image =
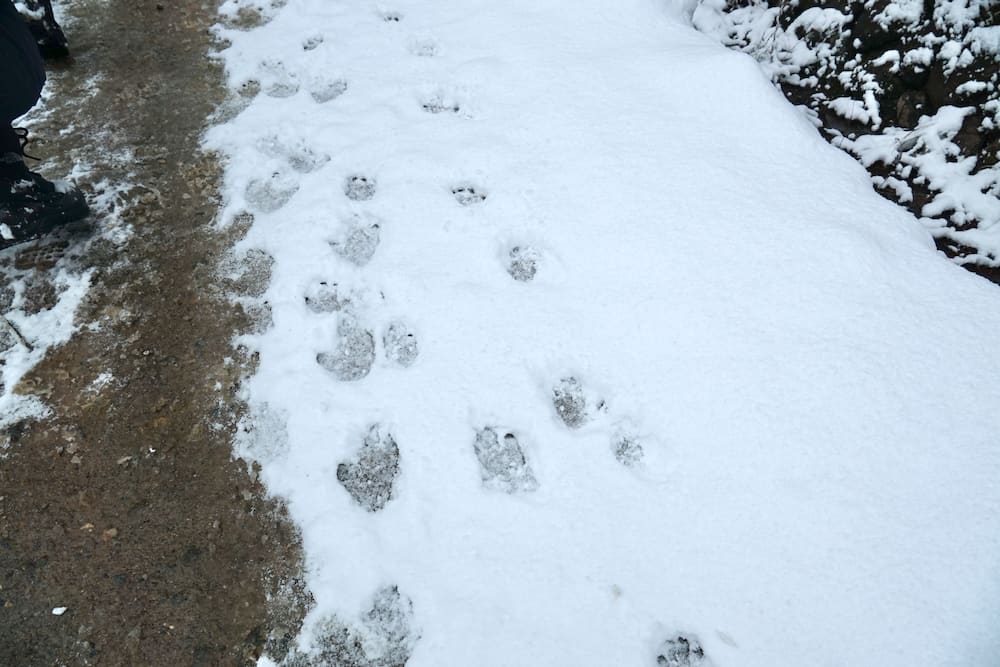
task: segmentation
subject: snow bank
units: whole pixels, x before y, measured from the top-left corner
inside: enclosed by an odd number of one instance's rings
[[[1000,28],[995,8],[984,0],[955,0],[930,4],[913,0],[875,0],[833,2],[822,8],[806,2],[705,0],[693,14],[694,25],[728,45],[751,54],[793,102],[803,106],[834,144],[855,156],[870,169],[877,191],[912,210],[934,236],[939,247],[957,262],[996,277],[1000,261],[1000,107]]]
[[[915,218],[875,194],[861,165],[827,144],[745,55],[730,51],[686,25],[687,3],[446,2],[378,5],[291,0],[253,31],[220,28],[230,83],[246,100],[242,113],[208,133],[208,147],[226,154],[224,222],[250,211],[255,220],[236,253],[273,258],[269,283],[257,302],[271,312],[260,332],[238,340],[259,353],[259,369],[244,387],[253,415],[237,451],[260,462],[269,490],[286,498],[303,535],[314,602],[295,650],[261,663],[373,665],[657,665],[773,666],[778,665],[991,665],[1000,653],[1000,486],[1000,348],[1000,292],[942,259]]]

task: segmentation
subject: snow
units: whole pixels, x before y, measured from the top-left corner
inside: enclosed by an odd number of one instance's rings
[[[91,272],[57,268],[52,282],[59,297],[53,308],[30,313],[23,309],[24,282],[14,281],[15,294],[13,302],[0,321],[0,392],[0,429],[25,419],[44,416],[49,410],[37,397],[15,393],[16,384],[45,356],[47,350],[67,341],[75,331],[74,315],[89,287]]]
[[[681,635],[704,649],[706,666],[873,665],[991,665],[1000,651],[1000,486],[1000,382],[1000,295],[993,286],[942,259],[919,221],[875,194],[861,165],[825,142],[802,114],[787,104],[754,62],[690,28],[688,3],[584,1],[569,7],[523,0],[358,5],[290,0],[255,30],[218,29],[231,46],[222,53],[233,90],[261,90],[238,116],[208,132],[206,145],[226,155],[224,223],[249,209],[255,221],[237,251],[273,256],[270,283],[258,300],[270,308],[270,327],[236,340],[260,354],[259,368],[244,388],[252,415],[243,423],[235,451],[259,462],[270,492],[285,497],[302,533],[314,600],[298,646],[319,655],[342,626],[361,637],[369,657],[409,655],[408,665],[655,665],[665,642]]]
[[[992,267],[1000,265],[1000,175],[1000,165],[953,159],[961,153],[956,136],[962,128],[953,122],[977,113],[980,132],[996,126],[997,107],[992,101],[969,107],[941,106],[931,115],[923,115],[912,130],[884,126],[876,94],[883,92],[872,68],[891,63],[890,71],[898,72],[899,51],[887,50],[863,67],[859,57],[843,64],[837,76],[841,84],[856,91],[854,97],[838,96],[828,100],[817,78],[804,76],[805,67],[839,67],[834,59],[836,37],[850,21],[834,9],[809,7],[784,30],[778,22],[779,11],[763,2],[752,2],[743,7],[729,7],[724,0],[706,0],[699,4],[692,21],[700,30],[752,55],[770,79],[815,90],[817,105],[847,120],[866,124],[870,132],[843,136],[835,126],[827,128],[834,144],[846,150],[868,167],[881,160],[885,166],[870,177],[877,186],[900,192],[895,184],[910,181],[905,190],[912,193],[910,185],[932,181],[931,201],[920,210],[921,222],[932,235],[964,248],[955,262]],[[974,26],[980,13],[989,11],[986,2],[952,0],[935,3],[933,27],[928,32],[915,36],[923,46],[906,50],[902,55],[902,64],[928,68],[935,60],[941,63],[945,77],[973,64],[975,53],[1000,53],[1000,26]],[[873,18],[892,32],[922,19],[924,3],[896,0]],[[988,81],[971,81],[955,88],[959,95],[994,90],[996,74],[988,69],[982,75]],[[806,109],[819,125],[816,111]],[[900,148],[919,144],[917,151]],[[905,194],[900,203],[914,200]],[[887,170],[891,172],[890,181],[883,174]],[[821,34],[832,36],[820,41]]]

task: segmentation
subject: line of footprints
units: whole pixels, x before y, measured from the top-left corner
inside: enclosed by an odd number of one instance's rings
[[[315,629],[312,651],[291,650],[281,662],[283,667],[305,667],[324,664],[365,665],[405,665],[419,636],[412,630],[412,602],[392,586],[376,591],[370,609],[362,614],[358,623],[346,623],[333,616],[321,620]],[[317,314],[338,314],[336,348],[317,354],[316,362],[340,381],[356,381],[368,376],[376,357],[375,334],[361,323],[351,309],[351,296],[339,293],[337,283],[323,281],[312,285],[304,296],[304,307]],[[370,426],[354,456],[338,465],[335,477],[358,505],[369,512],[380,512],[393,497],[395,483],[400,473],[400,451],[394,437],[379,424]],[[472,443],[485,488],[511,494],[532,492],[540,486],[514,430],[488,425],[477,430]],[[551,402],[556,413],[568,429],[579,429],[598,413],[607,413],[606,402],[588,398],[578,378],[570,376],[560,379],[551,390]],[[373,215],[356,214],[341,237],[330,243],[334,253],[361,268],[373,258],[380,241],[380,223]],[[248,207],[266,213],[278,210],[300,189],[297,176],[278,172],[268,177],[251,181],[244,192]],[[266,60],[259,66],[260,80],[245,81],[238,90],[247,99],[261,92],[278,99],[299,93],[300,79],[279,60]],[[662,643],[655,664],[665,667],[709,667],[698,639],[688,633],[680,633]],[[257,143],[262,154],[283,159],[294,173],[306,174],[321,167],[330,159],[304,146],[290,147],[272,136]],[[412,365],[420,354],[417,339],[405,322],[395,321],[388,325],[381,340],[386,359],[405,368]],[[513,280],[526,283],[535,279],[542,256],[529,245],[517,245],[508,250],[506,270]],[[643,447],[633,429],[621,429],[612,437],[611,450],[622,466],[634,467],[643,460]],[[462,114],[461,96],[438,90],[420,101],[421,110],[433,114]],[[347,177],[342,190],[348,199],[361,203],[375,198],[378,182],[371,175],[357,174]],[[314,80],[307,85],[310,96],[318,104],[326,104],[349,91],[346,79]],[[467,183],[451,188],[455,201],[462,206],[473,206],[486,201],[486,193]],[[412,42],[410,52],[417,56],[435,56],[439,50],[433,41]],[[323,44],[323,36],[316,34],[304,40],[301,47],[309,52]],[[364,637],[376,637],[381,648],[376,656],[366,651]],[[391,11],[381,15],[386,23],[399,24],[403,15]]]

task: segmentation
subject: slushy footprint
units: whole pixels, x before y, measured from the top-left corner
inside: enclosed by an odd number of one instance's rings
[[[581,427],[587,420],[587,402],[580,382],[574,377],[570,376],[561,380],[553,389],[552,396],[553,404],[558,415],[567,427],[574,429]]]
[[[346,232],[341,239],[329,242],[332,248],[343,258],[360,267],[366,265],[372,258],[380,242],[380,225],[371,218],[356,216],[348,222]]]
[[[344,185],[344,192],[347,197],[354,201],[366,201],[372,199],[376,192],[376,182],[374,178],[359,174],[349,176]]]
[[[301,173],[310,173],[327,163],[330,159],[329,155],[317,153],[300,141],[287,141],[276,135],[270,135],[262,138],[257,142],[257,147],[264,155],[285,160],[294,171]]]
[[[336,347],[332,352],[321,352],[316,356],[317,363],[340,381],[354,381],[362,379],[369,374],[375,358],[375,347],[373,333],[360,325],[355,317],[345,313],[338,324]]]
[[[246,203],[259,212],[266,213],[276,211],[286,204],[299,189],[299,183],[298,179],[280,172],[274,172],[270,176],[253,180],[248,183],[245,193]]]
[[[323,34],[315,34],[304,39],[302,43],[302,47],[304,51],[310,51],[316,49],[319,45],[323,43],[324,39]]]
[[[380,425],[376,424],[369,428],[360,448],[350,460],[339,464],[336,473],[337,479],[359,506],[370,512],[378,512],[393,498],[394,484],[399,474],[399,449],[391,433],[381,433]]]
[[[345,93],[348,89],[348,84],[346,80],[337,78],[339,79],[318,79],[311,82],[309,86],[310,95],[315,102],[322,104],[326,103],[339,97]]]
[[[337,283],[330,281],[317,281],[309,286],[304,295],[304,302],[307,309],[318,314],[326,314],[340,311],[350,303],[350,299],[339,293]]]
[[[298,92],[300,86],[297,75],[289,70],[281,60],[265,60],[258,66],[262,88],[269,97],[280,98],[290,97]]]
[[[678,635],[665,641],[661,647],[657,660],[657,667],[708,667],[704,651],[699,641],[691,635]]]
[[[468,184],[463,184],[452,188],[452,193],[458,203],[463,206],[468,206],[480,203],[486,200],[487,196],[482,190]]]
[[[535,491],[538,487],[538,483],[516,436],[510,432],[503,432],[500,436],[493,427],[484,427],[476,433],[474,448],[479,463],[483,485],[487,488],[502,491],[510,494]]]
[[[403,367],[408,367],[413,364],[419,353],[418,343],[415,336],[404,323],[396,321],[390,324],[382,338],[387,359]]]
[[[529,282],[533,280],[538,270],[539,254],[529,246],[520,245],[512,247],[508,254],[506,270],[511,277],[520,282]]]
[[[311,649],[307,652],[294,647],[281,663],[281,667],[314,667],[327,666],[350,667],[404,667],[409,660],[420,635],[413,628],[413,605],[411,600],[401,594],[397,586],[387,586],[377,591],[369,609],[363,614],[358,623],[349,623],[334,615],[322,617],[312,629]]]

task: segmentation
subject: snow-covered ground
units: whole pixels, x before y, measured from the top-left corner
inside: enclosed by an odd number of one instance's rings
[[[220,28],[230,84],[252,99],[239,115],[209,132],[206,145],[227,155],[225,222],[249,210],[255,221],[239,249],[255,272],[275,259],[257,310],[270,313],[269,327],[239,340],[260,353],[259,369],[245,387],[254,417],[236,451],[261,463],[263,478],[302,528],[314,606],[288,664],[452,666],[765,665],[995,665],[1000,654],[1000,458],[1000,291],[943,259],[917,220],[874,193],[862,166],[830,145],[772,86],[754,61],[691,29],[688,2],[398,2],[387,4],[289,0],[253,31]],[[222,11],[232,15],[246,3],[229,0]]]

